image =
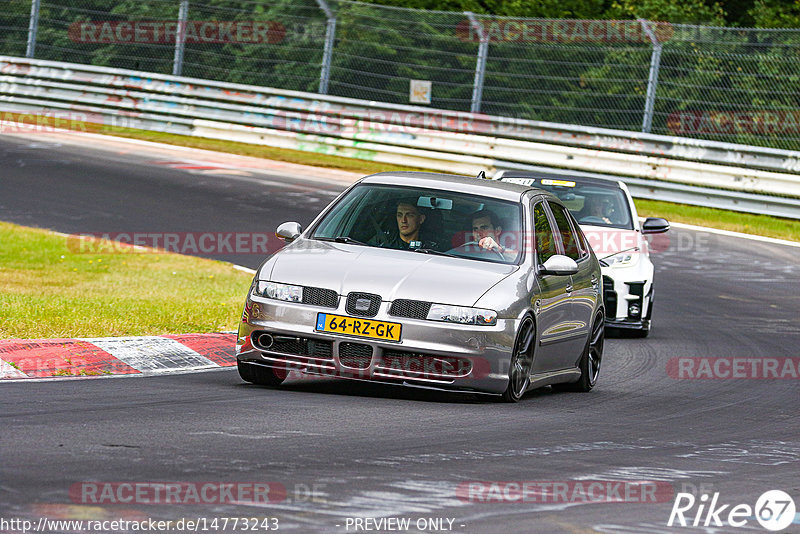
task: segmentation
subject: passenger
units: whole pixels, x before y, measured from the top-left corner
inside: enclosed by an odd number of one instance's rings
[[[369,244],[388,248],[403,249],[430,248],[437,249],[437,243],[430,241],[422,241],[419,234],[427,217],[417,206],[416,199],[402,199],[397,202],[395,213],[397,228],[397,232],[382,232],[370,240]]]

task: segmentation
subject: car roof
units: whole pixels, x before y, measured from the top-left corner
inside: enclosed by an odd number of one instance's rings
[[[524,194],[529,191],[548,196],[553,196],[548,192],[531,186],[487,179],[483,179],[467,176],[428,172],[402,171],[398,172],[383,172],[364,177],[358,182],[368,184],[398,185],[422,188],[445,189],[450,191],[489,196],[500,199],[519,202]]]
[[[502,177],[495,181],[503,182],[506,178],[526,178],[558,180],[572,181],[577,185],[594,185],[617,188],[620,188],[620,180],[567,175],[559,175],[529,171],[504,171]]]

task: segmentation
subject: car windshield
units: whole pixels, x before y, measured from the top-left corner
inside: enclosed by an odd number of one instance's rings
[[[633,229],[632,219],[626,196],[623,190],[615,185],[594,184],[582,184],[566,180],[560,180],[536,179],[535,186],[553,193],[562,201],[580,224],[587,225],[611,227],[625,229]]]
[[[388,248],[404,251],[448,256],[500,263],[516,263],[520,260],[521,210],[519,203],[494,199],[494,198],[442,190],[371,184],[359,184],[348,192],[318,223],[312,234],[313,239],[333,241],[371,247]],[[487,235],[497,244],[488,247],[480,245],[488,243]]]

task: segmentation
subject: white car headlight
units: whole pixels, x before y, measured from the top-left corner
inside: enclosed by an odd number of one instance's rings
[[[497,313],[491,310],[481,309],[468,307],[433,304],[430,309],[426,318],[431,320],[458,323],[459,324],[471,324],[489,326],[497,325]]]
[[[254,294],[263,297],[291,302],[302,302],[303,294],[303,290],[302,286],[298,286],[260,280],[258,280],[255,285],[253,290]]]
[[[612,267],[627,267],[633,265],[638,260],[638,256],[642,253],[639,251],[627,251],[629,252],[624,252],[607,257],[600,260],[601,265]]]

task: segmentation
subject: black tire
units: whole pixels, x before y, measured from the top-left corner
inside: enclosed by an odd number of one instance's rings
[[[275,387],[280,385],[286,379],[277,374],[275,369],[259,365],[244,363],[238,360],[237,366],[240,377],[245,381],[258,385]]]
[[[509,372],[509,384],[502,397],[505,402],[516,403],[522,398],[530,383],[530,373],[534,356],[536,341],[536,328],[532,317],[528,314],[521,322],[514,345]]]
[[[604,314],[601,312],[595,316],[590,336],[585,347],[579,363],[579,367],[581,374],[579,380],[575,382],[555,385],[554,389],[565,391],[582,392],[586,392],[591,391],[596,384],[602,361],[604,342],[604,333],[605,329],[604,320]]]

